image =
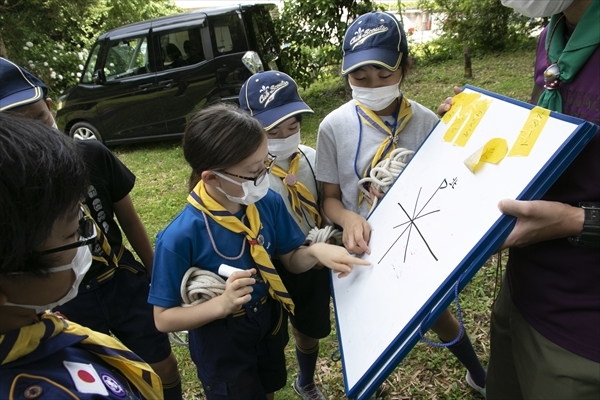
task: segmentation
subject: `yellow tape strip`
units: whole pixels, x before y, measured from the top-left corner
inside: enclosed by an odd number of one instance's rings
[[[480,93],[472,92],[471,93],[461,92],[452,99],[452,106],[449,111],[445,114],[441,120],[442,122],[447,123],[452,119],[454,115],[458,113],[461,108],[465,108],[474,101],[478,99],[481,95]]]
[[[508,151],[508,144],[506,140],[502,138],[493,138],[486,143],[486,144],[464,160],[464,163],[469,170],[474,173],[480,170],[485,162],[498,165],[502,159],[504,159]]]
[[[550,110],[535,106],[531,111],[528,118],[521,130],[519,135],[509,153],[508,156],[519,156],[526,157],[530,154],[550,115]]]
[[[468,115],[466,122],[459,132],[453,144],[462,147],[466,145],[483,117],[489,108],[490,104],[492,103],[492,99],[480,99],[470,104],[469,108]]]

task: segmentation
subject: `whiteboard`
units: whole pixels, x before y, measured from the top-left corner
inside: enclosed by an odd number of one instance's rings
[[[455,296],[453,289],[459,278],[461,290],[506,237],[514,224],[514,218],[503,216],[497,208],[498,201],[505,198],[528,200],[539,199],[599,128],[587,122],[559,114],[467,85],[461,94],[455,97],[452,113],[446,115],[432,131],[368,219],[372,230],[369,245],[372,253],[362,257],[372,263],[371,267],[356,266],[349,276],[342,278],[332,275],[332,288],[343,367],[346,395],[351,398],[368,398],[383,382],[419,339],[418,328],[422,324],[425,332]]]

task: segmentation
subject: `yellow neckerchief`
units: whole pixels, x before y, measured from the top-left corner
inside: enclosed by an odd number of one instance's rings
[[[396,142],[398,134],[402,131],[412,116],[412,108],[408,100],[403,96],[399,97],[400,107],[394,124],[391,128],[373,111],[365,107],[358,101],[356,101],[356,110],[361,122],[369,126],[386,135],[387,137],[381,144],[374,156],[370,165],[368,166],[363,174],[363,178],[370,176],[370,171],[381,161],[389,157],[392,151],[396,149]],[[358,207],[363,202],[363,192],[359,190]]]
[[[97,241],[100,245],[104,253],[107,255],[108,259],[100,255],[94,254],[92,256],[93,259],[102,263],[109,267],[109,261],[113,263],[115,267],[118,267],[120,258],[123,252],[122,249],[118,257],[114,252],[107,239],[102,229],[94,219],[91,215],[87,206],[80,202],[80,205],[84,211],[87,217],[93,221],[96,226],[97,236]]]
[[[318,210],[318,206],[314,197],[308,188],[296,178],[299,169],[301,157],[301,153],[298,151],[293,154],[290,162],[289,171],[287,172],[274,163],[271,172],[272,174],[282,179],[286,189],[289,201],[300,225],[303,219],[302,208],[303,205],[312,217],[313,222],[317,227],[321,227],[321,216]]]
[[[269,255],[263,246],[263,239],[259,232],[261,227],[260,216],[255,204],[251,204],[246,207],[246,213],[250,226],[249,228],[239,219],[230,213],[220,204],[213,199],[207,192],[203,181],[200,181],[194,188],[187,199],[190,204],[208,216],[221,226],[230,231],[236,233],[245,233],[250,247],[251,254],[262,277],[266,280],[269,285],[269,294],[275,299],[281,302],[286,309],[293,314],[294,312],[294,304],[287,290],[273,265]]]
[[[21,327],[17,332],[13,331],[6,334],[0,335],[0,347],[11,346],[10,350],[1,350],[4,357],[1,361],[1,365],[7,364],[31,353],[44,341],[62,333],[87,337],[77,345],[98,356],[113,367],[118,369],[140,392],[147,399],[163,399],[162,382],[149,365],[115,339],[107,335],[90,330],[90,329],[63,319],[51,313],[41,315],[41,320],[34,324]]]

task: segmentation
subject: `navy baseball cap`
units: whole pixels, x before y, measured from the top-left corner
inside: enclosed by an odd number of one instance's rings
[[[240,91],[239,96],[240,107],[251,114],[255,118],[260,121],[266,131],[270,130],[283,122],[287,119],[299,114],[308,113],[313,113],[313,111],[300,97],[296,83],[291,77],[284,73],[277,71],[263,71],[253,75],[245,82]]]
[[[47,88],[40,80],[25,69],[10,61],[4,58],[0,57],[0,112],[27,105],[35,102],[46,97],[47,92]]]
[[[355,19],[347,29],[344,37],[343,48],[342,75],[346,75],[354,70],[366,65],[380,66],[393,72],[399,68],[402,57],[408,54],[408,47],[405,33],[401,24],[394,15],[384,12],[373,12],[362,15]]]

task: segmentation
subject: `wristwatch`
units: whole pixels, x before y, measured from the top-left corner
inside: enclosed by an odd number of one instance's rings
[[[568,240],[573,245],[581,247],[587,247],[600,248],[600,202],[582,202],[578,205],[584,209],[584,223],[581,235],[577,237],[569,237]]]

